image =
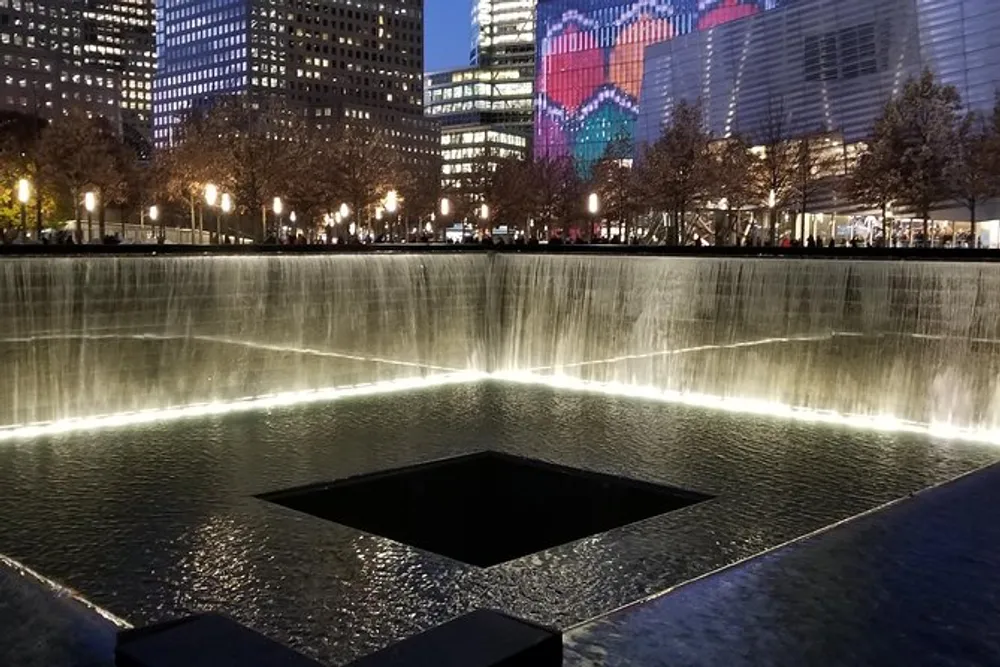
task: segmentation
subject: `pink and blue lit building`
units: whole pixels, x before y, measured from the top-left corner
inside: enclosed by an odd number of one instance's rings
[[[601,157],[610,141],[623,137],[633,141],[640,107],[646,48],[681,35],[709,29],[775,8],[782,0],[540,0],[537,7],[537,44],[534,149],[536,158],[572,158],[583,169]]]

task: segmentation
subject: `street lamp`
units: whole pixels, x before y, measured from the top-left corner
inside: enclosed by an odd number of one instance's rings
[[[451,212],[451,202],[447,197],[441,199],[440,204],[440,210],[442,234],[441,241],[443,242],[447,242],[447,219]]]
[[[272,210],[274,214],[275,218],[276,232],[275,237],[277,237],[280,232],[281,223],[282,219],[281,218],[284,208],[283,202],[280,197],[274,197],[272,205]]]
[[[483,203],[480,208],[480,218],[484,227],[488,232],[488,224],[490,213],[489,206],[485,203]]]
[[[770,244],[771,246],[775,245],[776,239],[776,220],[775,216],[776,196],[776,191],[772,188],[769,192],[768,199],[770,230],[769,234],[770,238]]]
[[[350,211],[349,207],[346,203],[342,203],[339,208],[339,213],[342,220],[348,219],[350,215]]]
[[[92,215],[96,207],[96,194],[91,191],[85,192],[84,205],[87,212],[87,231],[88,243],[92,241]]]
[[[17,189],[17,199],[20,204],[21,222],[21,227],[26,230],[27,225],[26,222],[26,208],[30,198],[31,185],[27,178],[23,178],[18,180]]]
[[[221,206],[222,216],[227,217],[233,211],[233,204],[231,195],[227,193],[223,193],[221,196]],[[217,243],[222,239],[219,236],[219,229],[217,229]]]
[[[152,230],[155,237],[159,237],[157,230],[157,222],[160,216],[160,211],[158,206],[154,204],[149,207],[147,215],[151,222]]]
[[[396,224],[396,215],[398,208],[398,195],[395,190],[391,190],[387,193],[384,207],[386,211],[390,216],[390,227],[389,232],[390,242],[392,242]]]
[[[218,200],[219,191],[216,185],[210,183],[205,186],[205,204],[211,209],[215,207]],[[219,228],[220,223],[218,214],[216,212],[215,216],[216,238],[216,243],[218,243],[220,229]],[[199,244],[203,241],[200,235],[199,240]],[[201,234],[204,230],[202,224]]]
[[[588,242],[592,240],[595,220],[600,208],[600,204],[598,194],[591,192],[588,197],[587,207],[590,218],[590,227],[588,235]]]

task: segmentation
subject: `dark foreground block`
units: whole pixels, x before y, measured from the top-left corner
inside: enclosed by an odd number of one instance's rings
[[[116,667],[321,667],[318,663],[221,615],[211,613],[188,617],[119,633],[116,651]]]
[[[531,623],[489,610],[477,610],[351,663],[350,667],[562,667],[562,639],[561,634]]]

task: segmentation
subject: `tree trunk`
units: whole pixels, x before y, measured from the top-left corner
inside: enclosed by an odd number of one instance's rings
[[[924,239],[924,243],[929,243],[929,209],[925,208],[922,212],[923,233]]]
[[[42,214],[43,202],[42,200],[43,196],[41,189],[36,186],[35,208],[36,217],[35,222],[36,240],[40,241],[42,236],[43,220]]]
[[[80,203],[79,190],[75,188],[71,188],[71,196],[74,203],[74,218],[75,222],[74,239],[77,244],[81,244],[83,240],[83,229],[81,221],[81,207]]]
[[[776,213],[776,209],[770,206],[768,210],[769,234],[768,245],[772,246],[772,247],[776,245],[777,235],[776,223],[777,219]]]
[[[103,243],[106,233],[106,208],[104,195],[103,191],[98,190],[98,195],[100,199],[98,213],[98,219],[99,241]]]
[[[977,203],[975,199],[971,199],[969,203],[970,217],[970,243],[973,248],[978,246],[976,234],[976,217]]]
[[[883,202],[881,205],[881,217],[883,229],[883,243],[884,247],[891,247],[892,230],[891,225],[887,218],[887,203]]]

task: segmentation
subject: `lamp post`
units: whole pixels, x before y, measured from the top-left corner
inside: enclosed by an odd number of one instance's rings
[[[600,204],[598,194],[593,192],[588,195],[587,208],[589,216],[589,229],[586,241],[591,242],[593,238],[594,225],[600,209]]]
[[[156,224],[159,218],[159,207],[155,204],[150,206],[148,212],[148,216],[152,224],[154,234],[157,233],[156,229],[157,225]]]
[[[772,188],[769,192],[767,204],[769,209],[769,222],[770,226],[769,235],[769,244],[773,247],[776,243],[776,219],[775,215],[776,199],[776,191]]]
[[[489,220],[490,216],[490,211],[489,206],[485,203],[483,203],[480,208],[479,216],[483,226],[488,229]]]
[[[96,194],[92,191],[85,192],[84,205],[87,212],[87,239],[88,243],[92,242],[92,215],[96,207]]]
[[[272,204],[272,208],[275,218],[275,238],[280,234],[280,230],[282,219],[282,215],[284,208],[283,202],[280,197],[274,197]]]
[[[31,191],[31,185],[27,178],[21,178],[17,184],[17,198],[20,205],[20,216],[22,229],[26,230],[26,225],[27,205],[30,199]]]
[[[221,212],[223,217],[227,219],[229,214],[233,211],[233,203],[231,195],[227,193],[223,193],[221,197]],[[220,230],[217,225],[217,242],[221,242],[219,235]]]
[[[391,190],[387,193],[384,207],[386,212],[390,215],[389,232],[390,242],[392,242],[397,220],[398,202],[398,195],[395,190]]]
[[[205,203],[210,209],[214,208],[218,200],[219,191],[216,185],[210,183],[205,186]],[[217,212],[215,216],[216,238],[216,242],[218,242],[219,222],[219,217]],[[199,244],[203,241],[199,236]]]
[[[441,199],[440,204],[441,228],[441,242],[447,242],[447,219],[451,212],[451,202],[447,197]]]
[[[714,244],[717,246],[722,245],[728,245],[732,235],[732,231],[729,225],[729,203],[727,198],[723,197],[718,201],[718,208],[721,212],[722,222],[722,227],[725,231],[726,237],[725,239],[720,239],[720,235],[718,231],[718,226],[715,232]]]

